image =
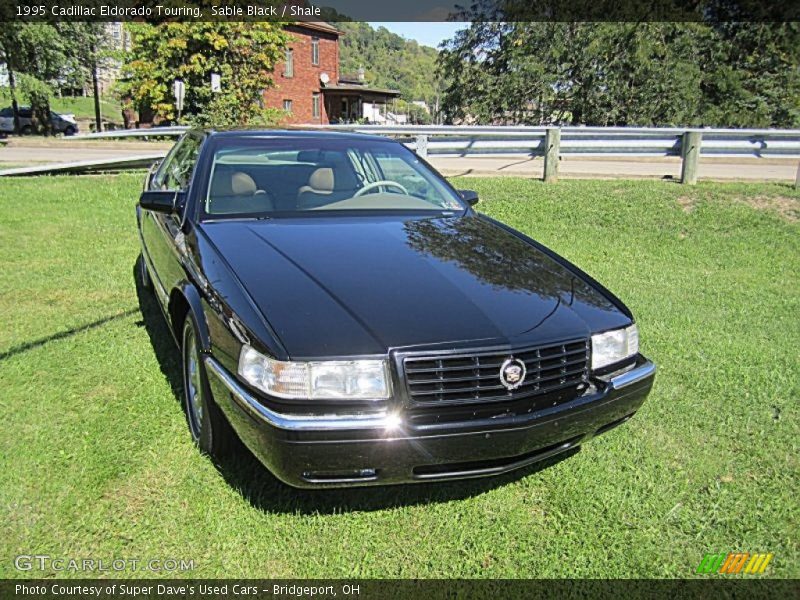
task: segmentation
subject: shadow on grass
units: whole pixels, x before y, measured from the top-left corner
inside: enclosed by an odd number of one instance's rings
[[[0,353],[0,361],[42,346],[50,342],[67,338],[80,333],[94,329],[113,321],[127,317],[136,313],[137,309],[129,309],[124,312],[102,318],[86,324],[66,330],[55,333],[54,334],[15,346],[4,352]]]
[[[390,508],[452,501],[476,496],[531,475],[556,464],[579,452],[579,447],[510,473],[490,478],[437,483],[427,483],[361,488],[313,490],[302,490],[290,487],[275,478],[239,440],[231,456],[215,461],[216,467],[228,484],[239,492],[254,508],[267,513],[332,514],[350,511],[374,511]],[[139,325],[146,328],[162,373],[169,382],[176,400],[182,405],[183,384],[180,356],[153,291],[143,288],[137,272],[138,262],[134,267],[133,272],[142,320]]]
[[[144,288],[138,275],[139,258],[134,265],[133,272],[133,278],[135,282],[137,298],[142,319],[137,325],[145,328],[153,348],[162,373],[168,382],[177,401],[182,404],[183,383],[180,355],[166,320],[156,299],[155,292]]]

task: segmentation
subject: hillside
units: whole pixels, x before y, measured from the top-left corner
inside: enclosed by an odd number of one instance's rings
[[[367,22],[337,22],[336,26],[346,33],[340,39],[340,72],[344,74],[356,74],[360,66],[364,68],[366,81],[371,85],[401,90],[404,100],[425,100],[430,105],[436,102],[436,62],[438,54],[437,50],[406,39],[383,28],[373,29]]]

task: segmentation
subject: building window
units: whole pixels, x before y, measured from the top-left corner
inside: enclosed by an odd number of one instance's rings
[[[292,100],[290,99],[284,99],[283,102],[283,110],[287,112],[292,112]]]
[[[312,93],[312,118],[316,119],[320,118],[320,93]]]
[[[285,55],[285,60],[284,77],[290,78],[294,76],[293,61],[293,49],[287,49]]]
[[[319,37],[312,37],[311,46],[311,59],[312,65],[319,65]]]

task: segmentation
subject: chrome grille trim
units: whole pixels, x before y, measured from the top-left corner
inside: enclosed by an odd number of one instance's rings
[[[588,381],[590,342],[586,338],[535,347],[527,347],[504,351],[479,351],[451,354],[411,355],[403,357],[402,361],[406,388],[412,404],[418,406],[439,406],[449,404],[464,404],[487,403],[521,399],[576,386]],[[508,391],[500,382],[500,369],[504,361],[512,356],[525,362],[527,373],[525,379],[518,389]]]

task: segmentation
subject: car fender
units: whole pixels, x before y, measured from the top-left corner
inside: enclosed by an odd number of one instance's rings
[[[179,343],[180,332],[179,331],[184,317],[187,312],[191,315],[197,328],[198,340],[201,352],[208,352],[211,348],[211,343],[208,324],[205,313],[201,296],[195,285],[188,281],[183,281],[176,286],[171,293],[168,310],[172,324],[172,331]],[[182,309],[181,302],[185,302],[186,312]]]

